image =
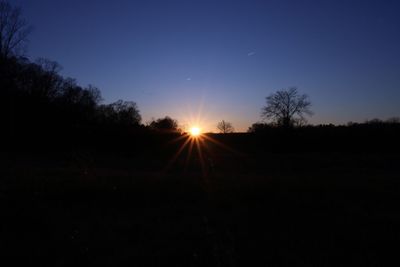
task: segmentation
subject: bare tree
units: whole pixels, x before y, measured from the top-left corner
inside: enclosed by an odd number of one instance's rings
[[[220,132],[221,133],[230,133],[234,132],[234,128],[232,124],[229,122],[227,122],[223,120],[217,124],[217,128]]]
[[[297,88],[293,87],[286,90],[280,90],[266,97],[266,105],[262,109],[262,117],[269,120],[273,120],[277,124],[286,128],[292,127],[294,125],[301,125],[306,122],[305,115],[311,116],[314,113],[310,110],[311,104],[309,97],[305,94],[299,94]]]
[[[21,54],[24,48],[28,36],[31,31],[31,28],[26,21],[22,16],[21,9],[13,7],[6,1],[0,1],[0,57],[6,58],[12,56],[17,56]]]

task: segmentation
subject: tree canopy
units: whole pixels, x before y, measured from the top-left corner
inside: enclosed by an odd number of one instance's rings
[[[149,127],[154,130],[165,132],[171,132],[178,131],[178,124],[177,120],[170,118],[172,117],[167,116],[166,117],[157,119],[158,120],[153,120],[149,123]]]
[[[295,125],[304,124],[306,121],[305,115],[311,116],[314,113],[310,110],[311,104],[309,97],[305,94],[300,94],[296,87],[292,87],[287,90],[283,89],[269,95],[266,99],[266,105],[262,109],[261,115],[265,119],[273,121],[280,126],[287,128],[291,127]]]

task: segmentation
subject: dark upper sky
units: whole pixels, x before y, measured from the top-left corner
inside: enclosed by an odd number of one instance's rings
[[[12,4],[22,6],[25,18],[35,27],[30,39],[28,54],[32,59],[43,57],[58,61],[63,67],[63,74],[77,79],[81,85],[94,84],[100,88],[106,103],[120,99],[136,101],[145,121],[151,118],[169,115],[179,120],[180,124],[191,124],[190,118],[201,112],[201,126],[207,130],[215,130],[215,124],[222,119],[231,121],[238,130],[245,130],[252,123],[260,120],[260,110],[265,101],[265,96],[279,89],[295,86],[302,92],[310,95],[315,115],[310,119],[310,123],[345,123],[349,121],[360,121],[377,117],[384,119],[393,116],[400,116],[400,1],[338,0],[323,0],[205,1],[187,1],[73,0],[12,0]]]

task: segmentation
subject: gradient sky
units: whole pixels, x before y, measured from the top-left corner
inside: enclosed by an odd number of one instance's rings
[[[222,119],[232,122],[237,130],[244,131],[254,122],[260,121],[260,111],[265,102],[265,97],[276,90],[293,86],[310,96],[315,114],[309,121],[314,124],[323,123],[345,123],[349,121],[362,121],[376,117],[384,119],[400,115],[400,1],[380,0],[324,0],[206,1],[187,1],[71,0],[11,0],[12,4],[22,7],[24,16],[34,26],[27,53],[32,60],[38,57],[44,57],[59,62],[63,67],[62,74],[76,79],[82,85],[93,84],[101,89],[105,104],[120,99],[135,101],[138,105],[144,121],[168,115],[179,120],[179,124],[191,124],[190,118],[201,112],[201,126],[207,130],[216,131],[215,124]]]

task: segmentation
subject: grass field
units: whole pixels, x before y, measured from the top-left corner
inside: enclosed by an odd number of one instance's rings
[[[199,158],[194,154],[188,163],[183,156],[167,167],[167,161],[154,158],[97,155],[89,152],[78,152],[67,157],[25,156],[3,159],[1,189],[1,249],[13,262],[38,263],[42,266],[261,266],[374,266],[392,265],[398,261],[400,234],[400,180],[399,171],[400,155],[392,153],[367,154],[363,153],[267,153],[260,155],[217,153],[211,158],[205,154],[205,167],[201,168]]]

